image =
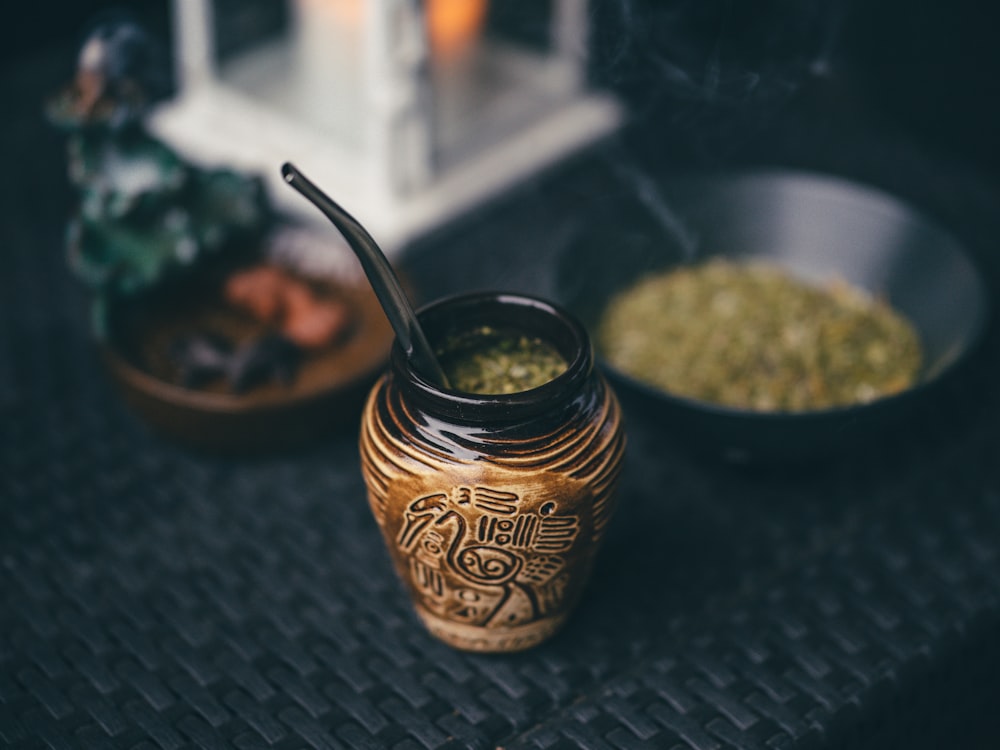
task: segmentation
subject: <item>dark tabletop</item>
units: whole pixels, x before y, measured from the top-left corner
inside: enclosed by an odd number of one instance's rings
[[[365,500],[353,427],[287,455],[223,459],[186,450],[154,435],[125,408],[102,368],[88,331],[83,294],[63,263],[63,231],[74,199],[66,183],[63,142],[42,120],[39,99],[65,77],[65,57],[37,56],[4,68],[0,220],[0,743],[14,747],[215,748],[641,748],[993,747],[1000,733],[1000,416],[997,333],[991,327],[983,351],[919,418],[914,429],[859,455],[798,469],[745,470],[691,454],[669,427],[626,401],[629,444],[619,505],[585,600],[562,633],[530,652],[505,656],[470,656],[437,643],[420,627],[396,578]],[[422,296],[495,287],[551,294],[553,258],[580,231],[580,217],[613,217],[623,203],[642,205],[648,181],[680,168],[772,165],[840,174],[894,193],[948,227],[987,270],[991,291],[1000,286],[1000,190],[978,165],[869,121],[838,88],[821,83],[751,117],[725,117],[693,132],[654,110],[610,141],[410,247],[401,264]]]

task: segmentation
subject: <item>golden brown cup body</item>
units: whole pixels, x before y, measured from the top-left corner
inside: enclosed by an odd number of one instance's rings
[[[621,469],[625,439],[618,402],[604,378],[594,369],[590,344],[583,329],[564,312],[538,300],[513,295],[475,295],[443,301],[420,314],[431,341],[452,327],[476,320],[533,331],[557,345],[570,364],[567,372],[540,388],[507,396],[473,396],[435,388],[414,372],[398,348],[393,354],[391,370],[374,386],[363,412],[361,438],[362,466],[372,509],[399,575],[410,591],[417,614],[433,634],[454,647],[474,651],[516,651],[538,644],[561,626],[581,595],[613,508],[613,492]]]

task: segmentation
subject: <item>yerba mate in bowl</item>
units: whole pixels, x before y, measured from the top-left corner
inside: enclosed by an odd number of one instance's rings
[[[740,409],[763,411],[802,411],[852,406],[904,391],[916,382],[922,365],[921,345],[915,328],[888,304],[837,278],[820,285],[803,282],[779,267],[764,263],[739,263],[720,258],[645,275],[610,299],[597,327],[597,344],[611,365],[640,380],[675,395]]]
[[[746,171],[673,176],[654,183],[657,211],[651,211],[649,199],[618,207],[612,216],[588,216],[577,241],[567,245],[556,272],[557,299],[579,316],[594,334],[597,355],[623,399],[642,419],[654,419],[683,446],[739,463],[771,464],[847,458],[875,445],[887,446],[940,427],[940,396],[962,390],[943,387],[959,378],[972,362],[991,314],[987,288],[973,258],[952,234],[905,203],[876,189],[831,176],[790,171]],[[841,306],[856,294],[881,301],[914,329],[922,357],[911,380],[913,345],[908,334],[891,334],[887,355],[909,382],[886,376],[884,392],[871,393],[871,384],[853,376],[861,356],[856,343],[831,341],[803,343],[805,354],[841,357],[855,392],[845,400],[811,392],[809,367],[762,394],[729,394],[754,382],[748,372],[772,335],[750,328],[750,343],[732,338],[755,313],[745,308],[721,327],[724,342],[716,342],[702,313],[686,322],[688,339],[665,342],[658,328],[671,307],[630,313],[612,332],[600,335],[601,320],[614,299],[643,279],[684,269],[692,272],[715,259],[739,268],[761,264],[781,270],[788,280],[828,291],[832,279],[841,280]],[[622,339],[653,330],[665,368],[681,368],[676,377],[690,383],[704,379],[697,371],[702,354],[719,356],[711,360],[716,392],[684,391],[659,380],[660,372],[641,378],[615,362],[617,348],[628,346]],[[792,338],[817,337],[805,327],[807,314],[773,310],[788,321],[798,316],[802,323],[779,335]],[[723,309],[735,303],[724,295],[719,303]],[[657,369],[659,365],[647,362],[639,367]]]

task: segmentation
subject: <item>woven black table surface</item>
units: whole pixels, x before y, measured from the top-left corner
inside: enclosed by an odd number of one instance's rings
[[[509,656],[470,656],[435,642],[418,623],[391,567],[365,499],[353,429],[343,430],[292,454],[255,459],[219,458],[190,452],[149,433],[117,398],[89,338],[82,293],[63,266],[62,233],[73,200],[65,183],[62,141],[40,122],[38,87],[57,78],[43,65],[30,77],[19,69],[3,73],[11,113],[3,122],[4,172],[0,188],[0,743],[14,747],[189,748],[669,748],[972,747],[994,735],[1000,687],[1000,434],[995,331],[973,369],[906,435],[856,457],[799,470],[744,471],[690,455],[666,426],[626,403],[630,443],[619,508],[585,599],[564,631],[539,648]],[[631,133],[557,172],[540,177],[469,220],[414,247],[403,263],[424,295],[488,286],[544,293],[551,287],[549,255],[570,240],[582,215],[619,210],[605,196],[641,202],[643,192],[622,178],[638,164],[656,174],[643,132]],[[997,288],[998,192],[971,170],[903,143],[887,142],[838,123],[815,124],[806,110],[776,122],[740,157],[746,161],[833,171],[897,192],[950,226],[980,259]]]

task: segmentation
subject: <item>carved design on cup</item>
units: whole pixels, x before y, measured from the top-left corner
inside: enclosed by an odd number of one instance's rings
[[[614,505],[613,491],[621,471],[625,442],[618,402],[599,376],[555,421],[549,414],[537,421],[498,426],[445,421],[421,411],[390,378],[383,379],[368,398],[360,441],[362,468],[374,517],[380,526],[398,573],[412,593],[417,614],[432,633],[456,647],[476,651],[511,651],[529,647],[547,638],[560,626],[581,595]]]
[[[397,537],[399,550],[409,558],[408,572],[411,585],[429,611],[449,620],[485,627],[518,625],[536,620],[561,607],[565,581],[558,577],[566,562],[558,553],[571,548],[580,531],[579,518],[574,514],[559,515],[554,501],[544,503],[538,512],[520,512],[520,498],[516,493],[492,488],[459,486],[449,491],[422,496],[409,503],[403,513],[403,523]]]

